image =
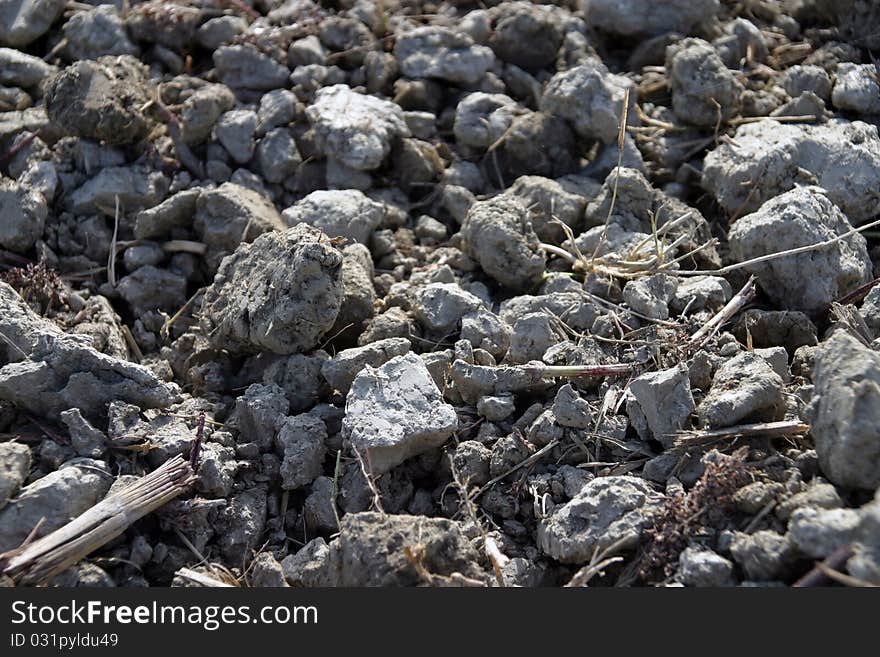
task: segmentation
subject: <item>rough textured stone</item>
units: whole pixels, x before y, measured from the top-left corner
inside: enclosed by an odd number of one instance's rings
[[[311,193],[283,212],[282,217],[289,227],[304,223],[319,229],[331,237],[343,237],[362,244],[367,244],[372,234],[384,217],[384,207],[356,189],[327,191],[319,190]]]
[[[684,427],[695,408],[687,367],[682,364],[677,367],[639,376],[630,382],[627,397],[627,413],[634,427],[642,438],[659,440],[665,448],[672,447],[675,439],[674,433]]]
[[[659,2],[652,0],[587,0],[584,4],[584,14],[589,23],[607,32],[622,35],[657,35],[673,32],[680,34],[688,34],[697,26],[714,18],[721,8],[718,0],[666,0]]]
[[[224,259],[212,284],[206,292],[201,321],[211,341],[216,347],[238,352],[266,350],[281,354],[309,351],[317,346],[322,335],[332,327],[339,312],[342,294],[340,276],[342,256],[318,230],[301,224],[285,231],[262,235],[251,244],[243,244],[230,256]]]
[[[826,309],[830,303],[871,279],[872,269],[864,237],[859,234],[853,234],[824,248],[779,258],[749,266],[747,270],[756,275],[760,286],[774,302],[787,309],[814,312]],[[794,189],[767,202],[758,210],[737,220],[729,232],[731,257],[736,262],[826,241],[851,231],[852,227],[846,217],[834,204],[823,189],[809,187]]]
[[[5,551],[19,546],[37,526],[42,518],[42,523],[36,537],[44,536],[59,528],[100,501],[108,490],[113,478],[101,462],[82,458],[79,462],[74,461],[24,487],[14,501],[0,510],[0,551]]]
[[[411,586],[427,583],[407,557],[405,549],[419,554],[425,570],[434,576],[447,577],[457,573],[471,579],[485,580],[486,575],[478,565],[477,554],[461,530],[459,523],[447,519],[412,516],[385,515],[376,513],[347,514],[342,520],[339,537],[330,544],[329,565],[329,580],[333,586]]]
[[[469,210],[461,233],[465,242],[465,249],[480,265],[486,273],[502,285],[515,291],[526,291],[538,282],[545,269],[545,257],[530,222],[527,209],[521,201],[510,197],[501,196],[476,203]]]
[[[650,526],[661,511],[663,496],[653,490],[647,482],[634,477],[599,477],[591,481],[570,502],[556,509],[550,517],[541,521],[538,526],[538,545],[545,554],[563,563],[583,563],[589,561],[597,550],[602,550],[617,542],[620,549],[631,549],[636,545],[643,530]]]
[[[638,125],[638,118],[634,108],[635,98],[633,83],[628,78],[610,73],[599,62],[581,65],[556,74],[546,86],[540,104],[541,110],[568,120],[581,137],[598,140],[604,143],[611,143],[617,139],[625,91],[630,88],[630,104],[627,121],[628,125]]]
[[[880,355],[844,332],[838,331],[818,348],[813,377],[816,399],[811,430],[822,471],[834,483],[849,487],[874,489],[880,486]]]
[[[368,454],[372,469],[377,473],[386,472],[406,459],[443,444],[458,426],[457,416],[453,407],[444,402],[422,359],[415,354],[409,353],[392,359],[377,369],[367,368],[356,376],[346,399],[346,413],[343,423],[343,435],[357,449]]]
[[[473,41],[466,35],[444,27],[430,27],[426,26],[413,29],[398,36],[395,44],[394,53],[398,60],[401,72],[408,77],[417,78],[435,78],[458,84],[469,85],[475,84],[483,77],[494,61],[494,55],[491,49],[484,46],[474,45]]]
[[[328,156],[355,170],[366,171],[379,167],[390,151],[394,138],[410,136],[400,107],[396,104],[370,96],[354,92],[347,85],[335,85],[318,90],[314,103],[305,111],[314,129],[317,148]]]
[[[781,378],[763,358],[751,352],[743,352],[723,363],[717,370],[713,378],[710,390],[699,406],[698,415],[702,423],[711,428],[717,428],[731,426],[747,421],[771,421],[780,419],[784,411],[783,382]]]
[[[731,143],[722,144],[707,154],[704,161],[702,184],[728,213],[754,212],[765,202],[799,184],[817,184],[826,190],[827,196],[844,211],[853,224],[863,223],[875,215],[880,195],[880,140],[876,127],[857,121],[851,123],[842,119],[835,119],[820,125],[786,125],[770,120],[741,125],[733,136],[736,147]]]

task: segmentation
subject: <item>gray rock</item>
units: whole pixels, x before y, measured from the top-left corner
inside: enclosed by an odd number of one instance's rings
[[[257,114],[250,110],[232,110],[221,115],[214,126],[214,132],[217,138],[235,162],[242,164],[247,163],[253,156],[255,148],[255,136],[257,124]]]
[[[733,564],[727,559],[710,550],[696,547],[689,547],[679,555],[679,564],[676,579],[686,586],[701,587],[709,587],[732,586],[734,582],[733,577]]]
[[[628,389],[626,410],[632,424],[642,439],[656,439],[666,448],[672,447],[675,440],[675,433],[685,427],[691,414],[695,409],[695,403],[692,395],[688,370],[684,363],[676,367],[639,376],[631,381]]]
[[[494,26],[487,38],[488,43],[499,58],[529,72],[535,73],[554,63],[563,39],[564,20],[568,18],[566,13],[551,5],[537,6],[528,2],[511,2],[499,4],[493,11]]]
[[[504,136],[517,116],[525,114],[527,110],[519,105],[511,98],[503,94],[492,94],[481,92],[474,92],[465,96],[457,105],[453,127],[456,143],[479,152],[484,151]]]
[[[876,336],[880,335],[880,287],[875,286],[869,291],[864,300],[860,309],[860,313],[866,324],[874,333]]]
[[[296,95],[285,89],[275,89],[261,96],[258,112],[258,134],[265,134],[274,128],[286,126],[295,120],[298,112]]]
[[[227,15],[209,19],[200,26],[196,32],[196,41],[204,48],[209,51],[213,51],[220,47],[228,44],[237,36],[245,32],[249,26],[246,19],[240,16]]]
[[[827,509],[843,508],[843,502],[835,487],[819,477],[815,477],[809,484],[806,489],[789,496],[781,500],[774,510],[775,515],[781,520],[786,521],[791,517],[795,510],[802,508]]]
[[[310,484],[322,474],[324,457],[326,453],[325,444],[327,432],[324,422],[316,415],[308,413],[287,418],[279,429],[275,439],[277,448],[284,454],[281,466],[282,488],[286,490],[295,490]]]
[[[770,530],[763,530],[750,534],[736,532],[730,545],[730,552],[736,562],[743,570],[748,579],[759,581],[770,581],[780,579],[785,576],[796,557],[796,552],[789,538]]]
[[[512,395],[501,395],[499,396],[485,396],[481,397],[477,400],[476,407],[477,413],[481,416],[492,422],[499,422],[511,416],[515,411],[515,401]]]
[[[222,114],[232,108],[235,104],[235,97],[227,86],[221,84],[208,84],[197,89],[183,101],[180,113],[180,119],[182,126],[182,137],[184,142],[190,145],[200,144],[206,141],[211,137],[215,124]]]
[[[706,309],[720,309],[732,297],[732,290],[730,284],[723,278],[716,276],[695,276],[679,279],[673,296],[668,305],[670,309],[677,313],[681,313],[687,307],[691,313]]]
[[[0,48],[0,84],[12,87],[32,88],[37,86],[46,78],[57,71],[55,67],[32,55],[27,54],[11,48]]]
[[[334,480],[329,477],[321,476],[316,479],[311,486],[311,491],[303,504],[303,516],[307,530],[314,533],[334,533],[338,531],[337,514],[334,500],[335,490]]]
[[[354,343],[366,323],[375,315],[376,294],[373,282],[374,273],[372,260],[368,247],[356,243],[347,245],[343,250],[343,259],[341,271],[342,295],[339,313],[335,322],[329,333],[337,343],[346,346]]]
[[[789,383],[791,378],[791,374],[788,363],[788,353],[784,347],[778,347],[758,348],[752,350],[757,354],[766,360],[773,370],[780,376],[784,383]]]
[[[449,373],[457,391],[461,394],[463,400],[469,404],[476,404],[479,398],[486,395],[523,392],[528,393],[535,393],[545,390],[553,384],[542,378],[540,368],[507,367],[509,366],[490,367],[470,364],[463,360],[459,359],[454,361]]]
[[[702,424],[710,428],[728,427],[747,421],[771,421],[781,419],[784,412],[783,383],[781,378],[763,358],[751,352],[743,352],[726,361],[716,370],[710,390],[698,407],[698,415]]]
[[[234,89],[262,91],[268,91],[286,86],[290,72],[287,67],[258,50],[254,45],[245,43],[241,45],[222,46],[213,52],[213,61],[218,77],[222,83]]]
[[[675,277],[660,273],[655,275],[641,277],[627,282],[623,290],[623,299],[632,310],[652,319],[665,320],[669,318],[669,305],[672,301],[677,289],[678,281]]]
[[[506,192],[521,199],[529,209],[534,230],[540,241],[560,244],[565,238],[564,230],[553,222],[560,221],[570,228],[577,235],[582,226],[587,199],[568,190],[556,181],[538,176],[521,176]]]
[[[799,347],[816,345],[817,341],[817,331],[815,326],[806,314],[798,311],[769,311],[757,309],[751,309],[743,313],[733,330],[734,334],[742,343],[746,343],[750,334],[754,347],[760,348],[764,347],[783,346],[790,352],[794,353]]]
[[[871,115],[880,114],[880,82],[878,82],[876,70],[873,64],[856,64],[842,61],[837,67],[834,86],[831,96],[832,103],[837,109]]]
[[[144,266],[155,266],[161,263],[165,258],[165,253],[160,245],[156,243],[145,243],[141,244],[136,244],[125,249],[123,256],[123,260],[126,270],[132,272]]]
[[[195,188],[178,192],[161,203],[137,213],[134,230],[136,238],[140,240],[152,239],[167,236],[173,229],[189,225],[196,210],[196,202],[202,190]]]
[[[565,339],[565,335],[557,322],[552,321],[551,316],[545,312],[526,313],[518,318],[513,325],[511,332],[510,344],[506,358],[507,363],[522,364],[534,361],[541,360],[545,352],[552,347]]]
[[[343,435],[357,449],[368,454],[370,463],[376,473],[386,472],[411,457],[443,444],[458,426],[458,420],[454,408],[444,402],[422,359],[410,353],[392,359],[377,369],[367,368],[356,377],[346,399],[346,413],[343,423]]]
[[[63,24],[63,34],[67,42],[63,52],[70,60],[95,59],[104,56],[139,55],[139,49],[129,38],[118,8],[111,4],[104,4],[87,11],[77,11]]]
[[[31,453],[27,445],[13,442],[0,443],[0,509],[6,506],[7,502],[17,494],[22,484],[27,479],[31,464]]]
[[[820,560],[826,558],[837,549],[852,542],[861,521],[861,514],[855,509],[820,509],[807,507],[798,509],[792,514],[789,526],[788,537],[796,547],[810,558]]]
[[[476,440],[470,440],[459,443],[452,453],[452,465],[460,481],[470,487],[477,487],[486,484],[490,479],[490,462],[492,454],[488,448]]]
[[[455,283],[431,283],[417,290],[414,310],[416,317],[425,329],[433,333],[440,335],[455,333],[463,316],[484,306],[481,300]]]
[[[831,302],[870,280],[872,270],[864,236],[853,234],[824,248],[779,258],[749,266],[747,270],[755,274],[761,287],[774,302],[787,309],[817,312],[825,309]],[[827,241],[850,231],[852,227],[847,218],[830,199],[831,194],[814,187],[794,189],[766,202],[759,210],[737,220],[729,232],[731,259],[740,262],[768,254]],[[810,271],[810,276],[804,276],[804,271]]]
[[[71,446],[78,456],[98,458],[104,454],[105,450],[106,437],[104,433],[93,426],[85,419],[76,407],[60,413],[59,418],[67,428],[71,441]]]
[[[406,551],[420,556],[420,562],[426,571],[435,577],[450,577],[454,572],[471,579],[486,580],[486,575],[478,565],[478,556],[463,532],[461,523],[441,518],[427,518],[419,516],[387,515],[376,513],[356,513],[346,515],[342,520],[339,537],[330,544],[329,565],[331,586],[411,586],[428,583],[407,557]]]
[[[328,572],[329,548],[323,538],[319,537],[310,541],[297,552],[284,558],[281,563],[285,579],[291,587],[302,587],[307,588],[329,586]]]
[[[151,265],[147,265],[140,268],[124,277],[118,282],[117,289],[120,295],[131,307],[135,315],[141,315],[148,311],[159,309],[173,313],[183,306],[187,298],[187,279],[166,269],[161,269]]]
[[[675,113],[683,122],[708,127],[724,122],[740,113],[743,88],[732,72],[726,66],[712,46],[704,40],[691,38],[680,41],[667,47],[665,66],[670,79],[672,94],[672,106]]]
[[[880,484],[880,377],[880,354],[864,346],[857,340],[843,331],[839,331],[820,346],[816,355],[813,377],[817,402],[814,407],[811,430],[822,471],[831,481],[839,485],[855,488],[876,489]]]
[[[563,563],[583,563],[589,561],[597,551],[616,543],[619,549],[631,549],[636,546],[643,531],[651,525],[662,510],[663,495],[654,491],[647,482],[635,477],[623,476],[610,476],[593,479],[570,501],[557,509],[547,518],[538,523],[538,545],[544,554]]]
[[[827,197],[844,211],[853,224],[862,223],[875,215],[880,192],[880,140],[876,127],[863,123],[835,119],[820,125],[801,125],[783,124],[770,120],[741,125],[732,138],[736,145],[723,144],[706,154],[701,182],[727,213],[755,211],[765,202],[791,189],[797,184],[817,184],[826,190]]]
[[[0,551],[6,551],[19,546],[44,519],[36,537],[44,536],[59,528],[94,505],[103,498],[110,486],[112,479],[103,462],[81,459],[69,463],[24,487],[14,501],[0,510]]]
[[[203,190],[197,200],[193,226],[200,239],[209,246],[208,262],[212,269],[218,266],[224,256],[236,250],[240,244],[254,241],[259,235],[271,231],[284,229],[285,224],[272,203],[266,198],[254,191],[233,183],[226,183],[215,189]]]
[[[787,94],[793,98],[800,96],[803,92],[810,91],[823,100],[827,101],[830,97],[832,88],[832,81],[825,69],[816,65],[796,65],[788,68],[783,72],[781,83]]]
[[[278,128],[269,131],[260,141],[256,151],[257,161],[262,177],[269,183],[282,183],[292,178],[297,172],[302,163],[302,159],[292,134],[288,129]]]
[[[239,463],[236,459],[235,451],[230,447],[213,442],[207,442],[202,445],[199,455],[198,473],[198,479],[195,485],[198,492],[210,498],[223,499],[229,497],[233,489],[235,476],[239,468]]]
[[[847,571],[853,576],[880,586],[880,537],[880,495],[875,495],[874,499],[861,508],[861,521],[855,535],[856,540],[853,546],[854,554],[847,562]]]
[[[230,256],[224,259],[212,284],[205,293],[202,321],[212,343],[216,347],[238,352],[268,350],[281,355],[313,350],[323,334],[333,326],[341,304],[340,268],[343,256],[315,229],[301,224],[283,232],[263,234],[251,244],[243,244]]]
[[[264,541],[262,536],[266,521],[266,511],[267,494],[264,488],[255,487],[242,491],[231,498],[227,507],[218,514],[215,526],[218,538],[217,542],[223,557],[227,562],[240,564],[245,563],[250,559],[252,553],[258,550]]]
[[[506,355],[509,345],[510,339],[510,327],[496,315],[482,306],[466,314],[461,317],[460,338],[469,341],[474,348],[484,349],[499,361]]]
[[[129,55],[124,55],[117,57],[102,57],[97,60],[82,60],[70,65],[48,82],[45,91],[45,107],[50,120],[66,133],[89,139],[102,140],[111,145],[135,143],[146,137],[153,124],[147,113],[148,101],[151,101],[147,69],[139,60]]]
[[[289,402],[291,413],[299,413],[312,407],[320,398],[325,388],[324,382],[321,374],[322,367],[329,357],[326,352],[319,350],[311,354],[292,354],[284,358],[277,358],[266,367],[263,376],[263,383],[268,384],[273,383],[282,388]]]
[[[720,6],[718,0],[665,0],[659,3],[651,0],[588,0],[584,5],[584,15],[589,24],[612,34],[649,36],[670,33],[689,34],[701,24],[711,21],[719,12]]]
[[[62,334],[60,327],[55,323],[36,314],[30,306],[24,302],[17,292],[10,286],[4,282],[0,282],[0,329],[6,340],[0,340],[0,365],[27,359],[38,343],[42,336],[57,336]]]
[[[291,43],[287,53],[288,59],[288,66],[292,69],[313,64],[317,64],[321,65],[325,64],[327,56],[327,50],[316,35],[308,35]]]
[[[528,210],[521,201],[503,195],[488,200],[475,203],[468,212],[461,234],[464,240],[465,251],[480,264],[484,272],[503,286],[518,292],[526,291],[538,283],[545,270],[545,257],[528,216]]]
[[[282,212],[282,217],[289,227],[304,223],[322,231],[331,237],[343,237],[361,244],[367,244],[372,234],[385,216],[384,206],[370,199],[360,191],[352,189],[344,190],[316,190]]]
[[[347,394],[354,379],[366,366],[377,368],[393,358],[408,353],[411,347],[410,340],[403,338],[387,338],[359,347],[352,348],[340,351],[332,358],[324,362],[321,368],[321,374],[333,389],[343,394]]]
[[[248,583],[251,588],[282,588],[290,586],[286,582],[282,566],[270,552],[259,552],[255,556],[249,567]]]
[[[285,421],[289,408],[289,404],[282,389],[274,384],[253,384],[246,389],[244,394],[236,399],[235,408],[239,432],[244,439],[255,444],[263,451],[267,451],[272,445],[276,433]]]
[[[588,429],[592,427],[594,422],[593,412],[586,400],[582,398],[572,385],[566,383],[558,390],[552,406],[552,411],[556,421],[561,426],[579,429]]]
[[[0,4],[0,45],[6,45],[18,48],[25,46],[36,40],[48,31],[50,27],[62,14],[66,3],[62,0],[3,0]]]
[[[445,27],[424,26],[416,28],[401,34],[397,37],[394,50],[401,72],[406,76],[412,78],[434,78],[460,85],[475,85],[480,81],[494,62],[494,54],[490,48],[474,44],[473,40],[466,35]]]
[[[136,404],[142,408],[160,408],[169,406],[180,394],[176,385],[162,382],[146,367],[114,358],[98,352],[88,345],[88,337],[69,335],[42,335],[27,360],[0,367],[0,398],[14,403],[19,407],[37,415],[57,419],[62,411],[76,407],[89,418],[103,415],[109,402],[113,400],[121,400]]]
[[[633,82],[625,77],[612,74],[599,62],[589,62],[556,74],[547,84],[540,102],[541,110],[567,120],[581,137],[607,143],[617,140],[625,91],[630,89],[627,125],[638,125],[638,117],[634,109],[636,100]]]
[[[115,212],[115,203],[118,198],[121,212],[137,211],[158,204],[168,191],[168,180],[161,172],[152,170],[148,165],[136,164],[131,166],[114,167],[106,167],[68,195],[65,200],[66,207],[77,214],[109,214]]]
[[[0,216],[4,217],[0,225],[0,246],[11,251],[22,253],[29,251],[42,236],[48,212],[47,200],[43,195],[9,179],[0,177]]]
[[[393,142],[396,138],[410,136],[400,105],[355,92],[346,85],[339,84],[318,90],[315,101],[305,112],[314,130],[316,146],[323,153],[356,170],[366,171],[378,168],[389,153]]]

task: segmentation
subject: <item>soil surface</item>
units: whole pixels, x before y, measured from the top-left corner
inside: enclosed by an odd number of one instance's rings
[[[0,0],[0,576],[8,583],[39,583],[12,565],[22,546],[65,525],[163,466],[195,469],[157,509],[135,496],[132,522],[50,577],[53,586],[193,586],[222,582],[242,586],[744,586],[880,584],[880,285],[880,62],[880,5],[869,0],[562,0],[555,2],[481,0],[153,0],[138,2]]]

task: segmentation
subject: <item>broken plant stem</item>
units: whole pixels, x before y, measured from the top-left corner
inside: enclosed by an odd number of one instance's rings
[[[717,331],[721,326],[727,322],[754,298],[756,292],[755,285],[756,278],[753,274],[740,291],[714,316],[699,329],[688,341],[689,345],[696,350],[703,346]]]
[[[852,545],[847,544],[840,547],[833,552],[821,563],[817,563],[815,567],[794,583],[793,587],[800,588],[824,586],[832,581],[825,569],[831,569],[836,570],[844,566],[854,553]]]
[[[45,584],[55,576],[122,534],[136,521],[172,500],[186,490],[195,479],[192,468],[182,456],[178,455],[167,461],[156,470],[108,497],[59,529],[25,546],[8,551],[0,555],[0,572],[11,577],[17,584],[34,585]]]
[[[753,423],[719,429],[695,432],[681,432],[675,440],[675,448],[685,448],[734,438],[760,435],[770,437],[801,435],[806,433],[811,429],[809,425],[799,421],[775,421],[777,422]]]
[[[733,264],[714,270],[682,270],[666,272],[672,275],[683,276],[721,276],[740,269],[776,259],[795,255],[825,248],[845,239],[857,233],[863,232],[880,224],[880,218],[824,241],[804,246],[768,254]]]
[[[630,374],[634,371],[634,365],[627,363],[617,363],[619,364],[597,365],[591,365],[553,366],[549,365],[537,366],[527,365],[523,367],[535,367],[540,370],[540,376],[544,378],[569,377],[576,377],[589,376],[593,377],[608,376],[624,376]]]

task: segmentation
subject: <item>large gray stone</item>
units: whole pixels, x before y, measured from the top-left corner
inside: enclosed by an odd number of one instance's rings
[[[367,367],[354,380],[346,400],[346,412],[343,422],[343,436],[367,458],[375,473],[386,472],[411,457],[443,444],[458,426],[458,419],[454,408],[445,403],[423,360],[417,354],[409,353],[390,360],[377,369]]]

